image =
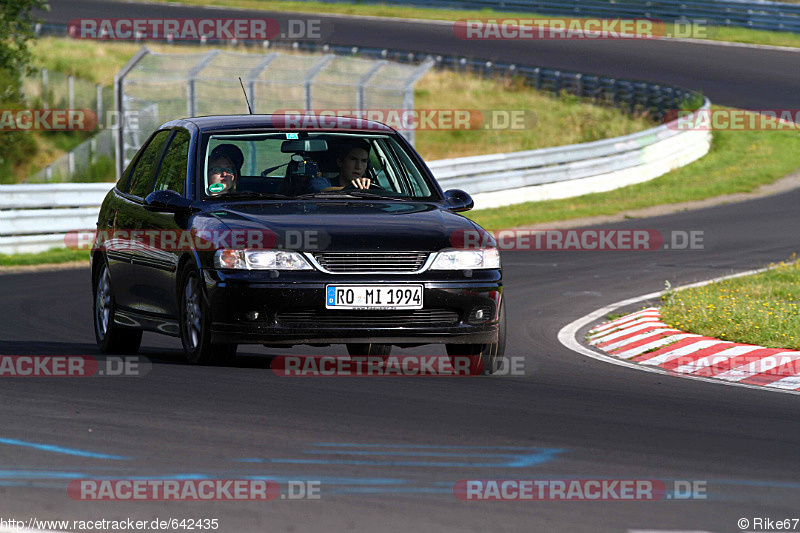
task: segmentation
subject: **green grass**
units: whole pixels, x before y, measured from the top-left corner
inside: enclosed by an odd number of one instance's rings
[[[712,149],[707,155],[695,162],[650,181],[603,193],[598,193],[560,200],[533,202],[498,208],[478,210],[466,214],[489,230],[593,216],[614,215],[631,210],[660,205],[705,199],[733,193],[750,192],[762,185],[771,183],[800,168],[800,137],[795,131],[717,131],[713,133]]]
[[[66,248],[54,248],[52,249],[38,253],[14,254],[12,255],[0,254],[0,267],[5,266],[22,266],[44,264],[51,264],[81,261],[89,261],[89,250],[74,250]]]
[[[327,13],[334,14],[452,21],[463,19],[510,18],[530,19],[534,17],[568,17],[566,12],[562,15],[538,15],[528,12],[501,12],[488,9],[480,10],[472,10],[429,8],[410,6],[367,5],[357,1],[350,3],[309,2],[289,0],[152,0],[190,5],[230,7],[252,10],[295,12],[311,14]],[[711,40],[793,47],[800,47],[800,35],[794,33],[710,26],[704,34],[696,37]],[[669,24],[666,29],[667,34],[674,34]]]
[[[677,329],[724,340],[773,348],[800,349],[800,265],[793,256],[790,261],[780,263],[772,269],[755,275],[735,278],[697,288],[671,292],[664,295],[661,315],[664,322]]]

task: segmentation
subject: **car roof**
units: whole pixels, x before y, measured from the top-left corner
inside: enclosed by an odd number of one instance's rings
[[[394,129],[382,123],[353,117],[339,117],[327,115],[302,114],[292,115],[280,115],[247,114],[243,115],[225,115],[194,117],[170,121],[162,125],[159,129],[174,127],[186,127],[187,123],[191,123],[201,131],[241,129],[255,129],[260,128],[271,129],[306,131],[312,130],[327,131],[345,130],[349,132],[370,133],[395,133]]]

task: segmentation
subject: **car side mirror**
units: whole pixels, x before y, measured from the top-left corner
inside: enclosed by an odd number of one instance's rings
[[[161,212],[180,213],[191,210],[192,201],[184,197],[175,191],[169,190],[159,190],[151,193],[144,199],[145,209],[149,211]]]
[[[444,192],[444,197],[448,205],[448,209],[454,212],[459,212],[471,210],[474,206],[474,202],[471,196],[465,191],[457,189],[452,189]]]

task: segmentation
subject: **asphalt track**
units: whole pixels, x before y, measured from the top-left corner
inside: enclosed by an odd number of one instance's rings
[[[463,379],[433,378],[280,378],[267,368],[271,355],[287,353],[344,353],[338,348],[278,350],[245,348],[234,365],[218,369],[184,365],[177,340],[146,334],[142,354],[153,362],[150,372],[141,377],[4,379],[0,391],[0,440],[0,470],[1,518],[121,519],[219,518],[221,531],[610,531],[647,530],[736,531],[739,518],[800,518],[800,407],[795,396],[661,376],[605,364],[566,350],[555,340],[560,327],[605,304],[663,288],[665,279],[676,285],[749,269],[789,257],[798,247],[800,190],[776,196],[655,218],[630,220],[606,227],[705,232],[703,250],[635,252],[505,252],[503,257],[510,328],[507,355],[525,357],[525,376]],[[471,45],[485,57],[502,52],[543,64],[670,81],[705,90],[716,102],[752,107],[797,107],[799,54],[680,43],[648,43],[646,48],[594,43],[584,54],[570,54],[571,43],[513,43]],[[96,354],[91,324],[91,290],[87,269],[0,276],[0,294],[4,319],[0,325],[0,354]],[[65,491],[69,479],[130,477],[160,478],[212,477],[231,480],[253,475],[277,480],[319,480],[322,488],[320,500],[259,502],[87,502],[70,500]],[[706,481],[706,499],[641,502],[462,502],[454,497],[452,487],[458,479],[644,479]],[[418,27],[410,34],[403,23],[357,22],[358,32],[349,35],[339,27],[355,28],[356,24],[337,19],[336,40],[442,50],[455,45],[443,30]],[[56,3],[49,17],[61,22],[81,16],[126,16],[125,4]],[[164,7],[136,6],[137,15],[178,16]],[[397,353],[444,353],[420,348]]]

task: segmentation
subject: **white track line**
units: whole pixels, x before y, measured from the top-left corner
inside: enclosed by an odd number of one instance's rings
[[[576,338],[577,333],[583,328],[622,307],[657,298],[667,291],[659,291],[631,298],[617,302],[596,310],[564,326],[558,333],[558,341],[568,349],[594,359],[616,365],[664,375],[696,380],[728,386],[743,387],[768,392],[800,395],[800,391],[788,390],[776,387],[774,382],[770,387],[721,380],[688,374],[679,374],[662,369],[658,367],[648,366],[620,359],[597,352],[581,344]],[[715,282],[758,273],[768,270],[768,268],[762,268],[700,282],[673,289],[680,290],[708,285]],[[788,386],[794,381],[788,381],[796,377],[781,379],[782,386]]]

